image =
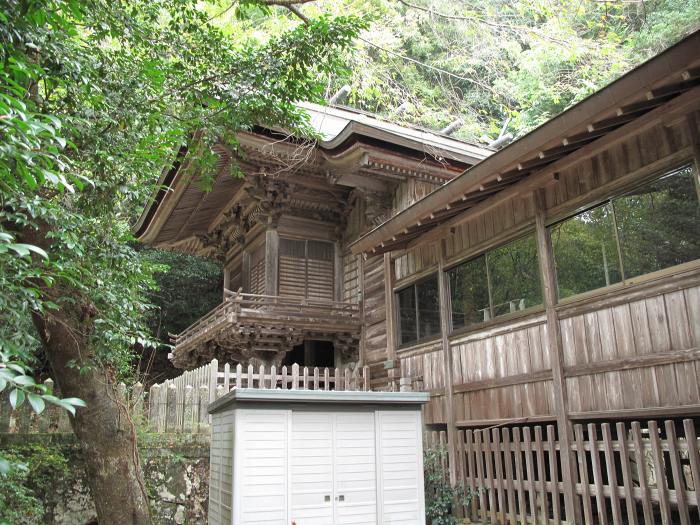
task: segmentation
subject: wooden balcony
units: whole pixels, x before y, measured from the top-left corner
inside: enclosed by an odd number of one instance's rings
[[[328,340],[339,346],[350,346],[358,342],[360,331],[360,306],[356,303],[337,302],[289,296],[271,296],[227,291],[223,303],[210,312],[172,339],[175,347],[171,359],[176,366],[186,367],[216,358],[226,357],[237,362],[279,363],[286,352],[307,339]]]

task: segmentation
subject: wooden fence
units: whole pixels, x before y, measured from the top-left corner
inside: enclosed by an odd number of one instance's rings
[[[457,479],[474,494],[470,506],[463,510],[466,517],[475,522],[496,524],[559,523],[563,522],[608,525],[648,525],[656,523],[689,525],[700,522],[700,513],[696,488],[700,482],[700,448],[693,419],[681,421],[668,420],[663,422],[649,421],[644,425],[637,422],[627,422],[575,425],[572,450],[575,467],[573,515],[567,515],[564,503],[564,491],[568,489],[563,480],[561,468],[562,452],[554,425],[457,431]],[[447,446],[446,432],[426,433],[426,446]]]
[[[208,364],[158,384],[154,384],[146,395],[140,382],[128,388],[121,382],[116,389],[116,394],[128,409],[131,417],[145,425],[152,432],[162,433],[185,432],[207,432],[209,427],[208,404],[236,387],[241,388],[325,390],[370,390],[369,368],[365,367],[360,370],[299,367],[295,365],[279,368],[261,366],[257,368],[225,365],[220,367],[217,359]],[[37,416],[26,403],[17,410],[12,410],[5,394],[0,399],[0,433],[38,433],[71,432],[67,412],[49,404],[43,414]],[[46,383],[52,387],[54,382],[49,379]]]
[[[205,408],[209,403],[235,388],[326,390],[370,390],[369,367],[360,370],[299,367],[296,363],[290,367],[284,366],[278,370],[275,366],[244,367],[240,365],[233,367],[226,363],[221,369],[216,359],[212,362],[197,369],[186,372],[176,378],[151,386],[148,397],[148,418],[150,428],[156,432],[183,432],[198,431],[210,422]]]

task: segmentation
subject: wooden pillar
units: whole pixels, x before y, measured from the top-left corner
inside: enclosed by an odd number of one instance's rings
[[[556,415],[561,453],[561,466],[564,490],[564,499],[566,514],[569,523],[580,523],[580,509],[576,503],[575,488],[575,459],[571,446],[573,439],[572,427],[568,416],[569,408],[564,370],[563,347],[560,324],[556,307],[558,298],[554,259],[550,235],[545,223],[546,213],[544,190],[537,190],[534,194],[536,217],[536,233],[539,265],[544,295],[544,301],[546,313],[547,347],[552,368],[554,405]]]
[[[278,294],[278,270],[279,248],[279,235],[277,229],[273,228],[267,228],[265,236],[265,294],[274,296]]]
[[[359,366],[363,366],[367,365],[366,354],[366,345],[365,338],[366,334],[365,323],[365,308],[364,301],[365,303],[364,284],[364,262],[365,254],[357,254],[358,262],[357,266],[358,272],[358,295],[357,300],[359,304],[360,311],[361,329],[359,347]]]
[[[453,398],[452,355],[448,336],[451,329],[451,325],[449,317],[450,307],[450,299],[449,288],[446,274],[444,270],[444,245],[441,240],[437,246],[439,255],[438,264],[438,283],[443,359],[443,373],[445,380],[445,405],[447,417],[447,432],[450,481],[454,486],[458,480],[458,472],[462,467],[458,465],[457,450],[457,432]]]
[[[241,273],[242,271],[241,280],[241,287],[245,293],[250,293],[250,254],[247,250],[243,250],[242,252]]]
[[[401,372],[395,368],[397,366],[396,357],[396,339],[395,310],[394,306],[395,300],[393,289],[395,278],[395,268],[391,256],[391,251],[384,253],[384,266],[385,310],[386,348],[387,348],[386,359],[392,362],[392,367],[388,371],[389,381],[393,383],[398,381]]]
[[[700,112],[696,111],[687,115],[686,119],[688,127],[695,164],[695,171],[696,171],[694,179],[698,199],[700,200],[700,123]]]
[[[335,301],[343,301],[343,268],[342,245],[340,239],[334,243],[334,293]]]
[[[225,267],[224,266],[223,273],[223,297],[224,301],[226,298],[226,290],[229,290],[230,286],[230,269]]]

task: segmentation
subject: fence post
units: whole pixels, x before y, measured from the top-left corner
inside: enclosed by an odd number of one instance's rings
[[[148,408],[149,412],[148,416],[150,429],[157,432],[158,428],[158,406],[159,390],[160,388],[158,384],[153,384],[149,390],[148,401]]]
[[[213,358],[210,364],[209,363],[210,369],[209,386],[210,398],[210,402],[213,402],[215,400],[214,396],[216,392],[217,388],[218,380],[218,360]]]
[[[144,391],[143,384],[138,382],[133,385],[131,396],[131,402],[133,414],[134,419],[139,423],[141,423],[143,419],[143,405],[144,401],[143,396]]]
[[[45,409],[43,413],[39,415],[39,432],[44,433],[51,432],[53,426],[52,423],[53,416],[57,407],[51,403],[46,403]],[[53,394],[53,380],[49,378],[44,381],[44,385],[47,389],[47,393]]]
[[[198,426],[200,430],[207,426],[208,422],[208,417],[207,408],[209,401],[209,389],[207,385],[201,385],[199,389],[198,418]]]
[[[185,386],[184,393],[183,420],[183,429],[187,432],[191,432],[193,427],[193,387],[189,384]]]
[[[363,389],[368,392],[371,388],[370,379],[370,371],[369,366],[365,365],[366,366],[363,366],[362,376],[363,382]]]
[[[165,431],[173,430],[173,429],[177,431],[177,388],[173,382],[167,387],[166,398],[166,411]]]

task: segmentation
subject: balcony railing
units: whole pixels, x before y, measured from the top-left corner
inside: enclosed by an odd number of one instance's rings
[[[261,323],[281,325],[293,329],[304,329],[327,332],[351,332],[359,329],[360,321],[360,306],[356,303],[340,302],[289,296],[275,296],[243,293],[226,290],[224,302],[187,328],[181,334],[171,337],[175,347],[188,347],[208,339],[219,331],[236,322],[250,324]]]

